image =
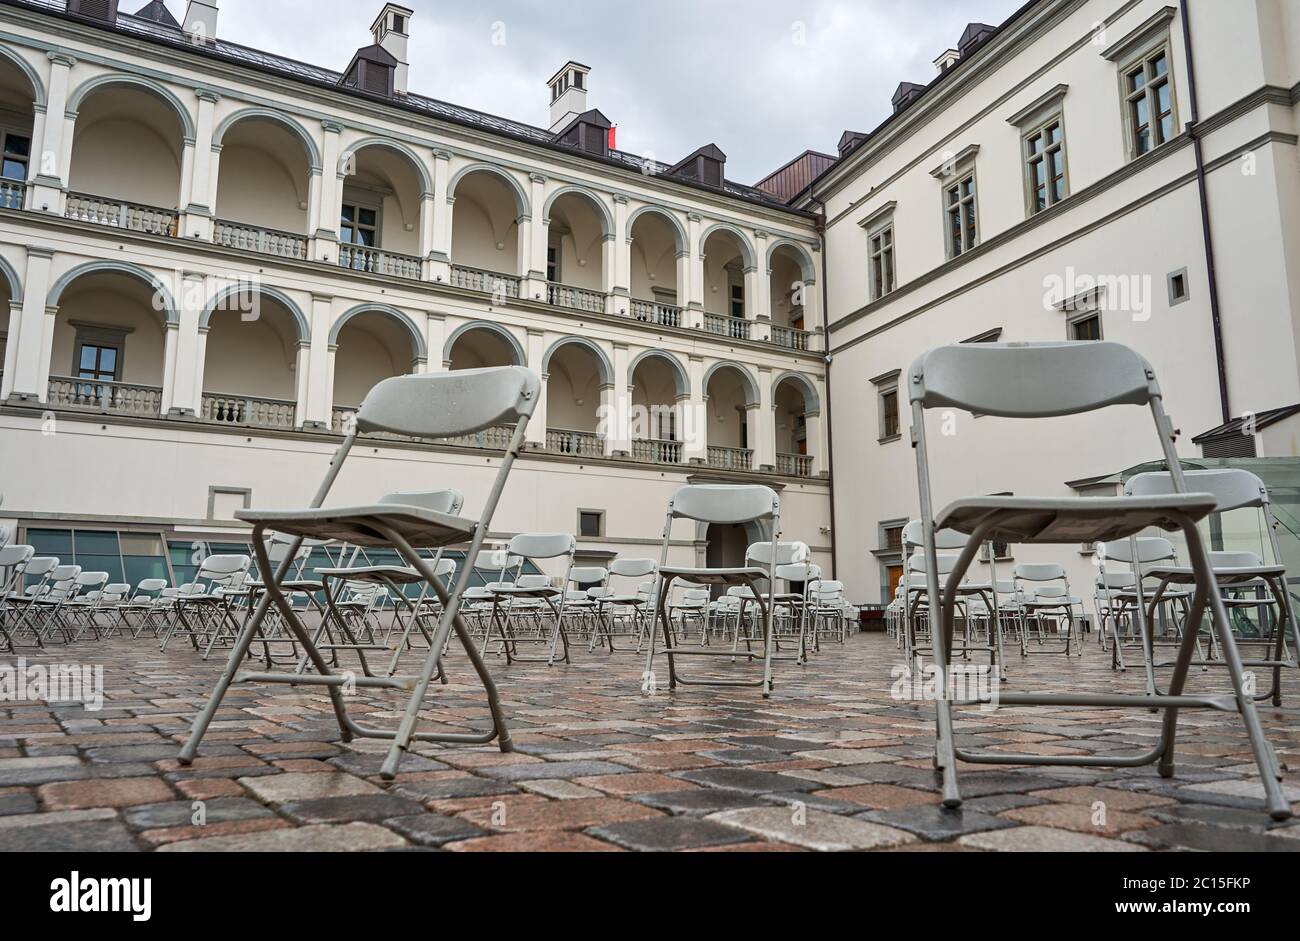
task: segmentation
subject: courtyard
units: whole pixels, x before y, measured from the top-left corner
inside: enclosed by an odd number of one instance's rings
[[[893,699],[894,671],[906,661],[889,636],[863,633],[824,647],[805,667],[780,663],[770,701],[751,690],[685,688],[641,694],[642,657],[630,652],[575,651],[571,665],[490,663],[517,749],[416,745],[391,784],[378,777],[386,742],[341,742],[326,694],[318,689],[237,685],[231,688],[190,768],[175,760],[192,718],[220,673],[222,656],[205,662],[187,643],[175,643],[162,654],[151,639],[119,637],[6,656],[2,664],[103,666],[103,708],[92,712],[80,704],[0,701],[0,849],[8,851],[575,851],[965,851],[1300,851],[1300,822],[1272,823],[1262,808],[1256,766],[1236,715],[1205,712],[1180,715],[1176,778],[1162,780],[1154,769],[961,766],[962,811],[941,810],[935,772],[933,705]],[[1106,709],[959,709],[958,745],[1047,755],[1138,753],[1159,735],[1159,714]],[[1092,633],[1081,658],[1011,656],[1008,691],[1047,690],[1067,685],[1092,692],[1141,692],[1141,669],[1116,674]],[[421,716],[423,730],[452,732],[490,729],[488,710],[464,654],[454,642],[446,660],[449,684],[433,687]],[[1260,704],[1260,719],[1284,766],[1300,755],[1300,683],[1292,669],[1284,673],[1283,708]],[[394,726],[406,696],[360,689],[348,697],[348,709],[371,724]],[[1190,687],[1221,691],[1225,674],[1193,670]],[[1300,810],[1300,786],[1290,771],[1285,796]],[[421,651],[404,656],[402,671],[418,669]]]

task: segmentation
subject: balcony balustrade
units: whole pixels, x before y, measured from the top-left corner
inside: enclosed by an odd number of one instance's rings
[[[418,257],[401,254],[355,244],[339,244],[338,265],[347,269],[418,281],[422,275],[422,262]]]
[[[787,327],[773,326],[771,332],[771,342],[776,345],[799,351],[809,351],[811,347],[812,332]]]
[[[547,284],[547,299],[549,304],[570,309],[598,313],[605,312],[606,295],[601,292],[552,282]]]
[[[463,266],[455,265],[451,267],[451,284],[456,287],[499,297],[519,298],[521,279],[515,276],[497,272]]]
[[[291,430],[295,428],[296,407],[295,402],[268,398],[204,393],[201,400],[200,418],[209,423]]]
[[[220,220],[214,222],[213,242],[224,247],[297,260],[306,260],[308,256],[308,241],[307,236]]]
[[[68,193],[64,217],[75,220],[98,225],[155,235],[175,237],[178,231],[178,211],[131,203],[87,194]]]
[[[546,447],[549,452],[578,456],[599,457],[604,455],[603,440],[598,434],[558,429],[548,429],[546,439]]]
[[[104,413],[153,417],[159,417],[161,409],[162,391],[161,387],[127,383],[80,379],[69,377],[49,377],[47,403],[52,407],[92,410]]]
[[[704,329],[708,333],[733,339],[743,339],[748,341],[751,337],[752,325],[750,321],[741,318],[705,313],[704,318]]]
[[[656,302],[632,299],[630,305],[630,318],[646,323],[679,328],[682,324],[682,311],[679,307],[661,304]]]
[[[20,181],[7,179],[0,179],[0,208],[7,209],[22,210],[25,206],[27,187],[25,183]]]
[[[720,469],[740,471],[751,471],[753,467],[753,449],[709,446],[707,450],[707,458],[708,466]]]
[[[632,441],[632,452],[635,460],[659,464],[681,464],[683,457],[683,446],[681,442],[659,439],[641,439]]]
[[[804,477],[812,476],[813,459],[810,455],[794,454],[777,454],[777,469],[778,473],[789,476]]]

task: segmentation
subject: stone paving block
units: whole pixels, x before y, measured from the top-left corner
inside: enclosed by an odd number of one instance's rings
[[[948,841],[967,834],[1014,827],[1016,823],[990,814],[964,808],[951,811],[937,804],[927,804],[884,810],[872,811],[859,815],[858,819],[873,822],[912,833],[928,841]]]
[[[937,803],[937,796],[932,793],[884,784],[863,784],[851,787],[837,788],[815,792],[816,796],[857,805],[876,810],[883,810]]]
[[[1270,834],[1260,834],[1237,830],[1226,830],[1193,824],[1171,824],[1128,834],[1125,838],[1153,849],[1166,850],[1190,850],[1234,853],[1300,852],[1300,839],[1289,839]]]
[[[797,822],[789,808],[752,808],[719,812],[708,816],[705,820],[732,827],[768,840],[796,845],[819,851],[838,851],[871,850],[897,846],[915,841],[916,837],[904,831],[873,823],[810,810],[804,814],[802,823]]]
[[[481,774],[502,781],[510,782],[560,777],[573,778],[624,773],[629,773],[630,769],[618,764],[601,761],[577,761],[573,762],[546,762],[535,764],[520,764],[499,766],[479,769]]]
[[[745,833],[709,820],[684,817],[659,817],[612,824],[593,828],[587,831],[589,835],[614,843],[627,849],[643,852],[661,852],[693,849],[745,842],[749,839]]]
[[[345,753],[328,759],[328,763],[338,769],[352,774],[364,776],[378,774],[386,757],[386,751],[382,754],[367,754]],[[448,765],[417,755],[405,755],[400,766],[400,773],[405,774],[421,772],[447,770]]]
[[[632,796],[634,801],[679,815],[704,815],[722,810],[726,810],[756,807],[763,803],[762,799],[737,791],[708,788],[693,790],[678,790]]]
[[[271,830],[237,835],[210,837],[169,844],[160,848],[159,852],[353,852],[380,850],[407,846],[406,841],[396,833],[375,824],[358,822],[339,825],[319,825]]]
[[[531,781],[524,781],[519,783],[520,788],[525,791],[545,797],[560,800],[567,800],[600,797],[607,793],[597,789],[561,779],[543,779]],[[607,776],[599,780],[613,780],[619,776]]]
[[[382,793],[380,788],[360,778],[340,772],[331,774],[311,773],[284,773],[260,777],[242,778],[238,782],[255,796],[270,803],[284,803],[311,799]]]
[[[33,791],[14,788],[0,792],[0,816],[9,816],[36,813],[38,809],[38,803]]]
[[[201,825],[194,822],[198,810],[192,801],[177,801],[132,807],[125,810],[122,815],[128,826],[134,829],[142,830]],[[273,817],[272,811],[255,801],[238,797],[225,797],[202,802],[202,811],[208,824],[251,819]]]
[[[1152,817],[1105,807],[1096,809],[1092,806],[1084,804],[1047,803],[1039,805],[1014,809],[1004,812],[1001,817],[1029,825],[1048,826],[1101,836],[1118,836],[1128,832],[1157,826],[1158,822]]]
[[[659,812],[649,807],[632,802],[613,798],[591,798],[561,801],[544,801],[508,804],[502,810],[490,806],[463,812],[461,817],[483,828],[506,832],[534,830],[577,830],[606,824],[660,816]]]
[[[233,836],[279,829],[291,828],[292,823],[271,815],[256,818],[209,823],[203,826],[189,825],[146,830],[136,833],[136,839],[147,848],[153,849],[171,843],[184,842],[220,836]]]
[[[1075,853],[1144,851],[1145,848],[1132,843],[1064,830],[1035,826],[1020,826],[1012,828],[963,836],[957,841],[961,845],[986,851],[1009,852],[1062,852]]]
[[[595,789],[614,796],[628,796],[636,794],[696,789],[700,786],[689,781],[660,774],[646,773],[629,773],[624,774],[577,778],[574,783]]]
[[[541,831],[539,832],[517,833],[473,839],[446,844],[443,848],[448,851],[459,852],[557,853],[620,852],[621,848],[613,844],[578,833],[563,831]]]
[[[35,785],[58,781],[73,781],[89,777],[90,772],[77,756],[47,756],[0,759],[0,787]]]
[[[51,810],[70,810],[101,807],[126,807],[172,800],[175,794],[166,783],[156,778],[130,778],[118,780],[93,780],[52,783],[40,786],[36,792],[43,806]]]
[[[440,847],[450,842],[467,840],[488,835],[486,831],[461,818],[444,816],[427,812],[415,815],[392,818],[383,821],[384,825],[413,843],[428,847]]]
[[[713,768],[683,772],[675,776],[685,780],[711,787],[722,788],[752,795],[786,791],[812,791],[818,787],[815,783],[790,775],[739,768]]]
[[[312,824],[343,823],[358,821],[378,822],[391,818],[420,814],[424,809],[421,803],[395,794],[379,793],[371,794],[318,798],[284,803],[278,807],[279,812],[298,823]]]
[[[434,781],[419,781],[395,783],[392,791],[410,799],[422,802],[473,797],[484,797],[516,793],[516,788],[508,783],[467,775],[460,777]]]

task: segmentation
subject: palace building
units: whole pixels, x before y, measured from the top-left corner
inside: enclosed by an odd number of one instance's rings
[[[0,0],[0,283],[10,314],[0,325],[0,521],[50,553],[129,573],[139,558],[181,567],[195,544],[246,540],[238,508],[303,504],[368,389],[391,375],[518,363],[542,376],[544,395],[496,521],[496,533],[577,532],[584,559],[654,555],[670,494],[687,482],[765,482],[780,491],[783,538],[805,542],[857,603],[890,599],[903,562],[902,526],[918,512],[906,370],[921,352],[944,343],[1119,340],[1153,363],[1189,460],[1238,460],[1285,470],[1300,453],[1300,127],[1300,6],[1290,0],[1031,0],[1000,27],[973,23],[926,75],[898,85],[889,117],[872,131],[846,131],[835,154],[809,149],[752,187],[729,180],[722,140],[666,164],[617,150],[593,70],[569,61],[537,89],[549,126],[522,124],[422,95],[410,86],[408,41],[419,14],[387,3],[349,62],[310,65],[222,40],[216,0],[190,0],[180,21],[158,0],[131,13],[113,0]],[[1116,494],[1130,470],[1152,460],[1149,417],[1136,410],[1026,424],[964,414],[931,417],[939,502],[973,493]],[[480,505],[508,442],[491,430],[435,445],[369,437],[344,471],[333,500],[365,503],[388,491],[455,486]],[[759,531],[674,528],[675,563],[739,563]],[[1090,551],[1082,545],[1068,563],[1081,591],[1090,591]],[[993,547],[1000,558],[1034,561],[1015,547]]]

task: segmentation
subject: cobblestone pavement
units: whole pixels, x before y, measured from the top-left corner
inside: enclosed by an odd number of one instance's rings
[[[84,851],[329,850],[563,851],[1050,850],[1113,851],[1181,850],[1300,851],[1300,824],[1272,825],[1261,808],[1255,766],[1236,716],[1186,712],[1181,719],[1177,778],[1165,781],[1152,769],[963,767],[964,810],[941,811],[931,765],[933,730],[929,707],[891,699],[891,670],[901,662],[891,640],[864,634],[823,651],[807,668],[779,664],[777,693],[767,702],[754,690],[690,688],[643,697],[639,657],[576,651],[573,666],[494,665],[517,745],[512,755],[489,748],[420,747],[390,786],[376,776],[385,745],[365,740],[342,745],[323,693],[279,687],[235,686],[190,769],[174,760],[190,719],[221,668],[179,643],[161,655],[153,643],[123,639],[24,654],[29,664],[84,663],[104,665],[105,704],[98,713],[76,705],[0,702],[0,850]],[[1000,751],[1042,753],[1133,753],[1149,745],[1158,730],[1157,717],[1145,711],[999,709],[962,711],[958,727],[962,744]],[[1091,640],[1083,660],[1044,656],[1011,662],[1011,688],[1139,689],[1139,671],[1117,676]],[[427,729],[484,729],[488,714],[463,655],[454,651],[448,662],[451,685],[435,687],[424,715]],[[1266,728],[1284,763],[1300,766],[1300,676],[1285,678],[1287,707],[1260,709]],[[399,696],[363,693],[349,702],[370,724],[396,723]],[[1194,686],[1223,688],[1221,673],[1193,673]],[[1288,797],[1300,802],[1300,774],[1290,773]]]

